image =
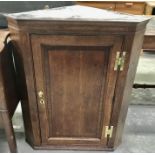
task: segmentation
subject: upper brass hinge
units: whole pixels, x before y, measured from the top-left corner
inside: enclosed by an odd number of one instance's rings
[[[111,138],[113,133],[113,126],[105,126],[105,137],[106,139],[109,135],[109,138]]]
[[[116,57],[114,69],[115,71],[118,70],[123,71],[124,67],[125,61],[126,52],[124,51],[121,56],[121,52],[118,51],[116,54]]]

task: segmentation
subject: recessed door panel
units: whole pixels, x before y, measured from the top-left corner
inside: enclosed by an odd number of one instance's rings
[[[105,51],[109,49],[99,48],[101,49],[96,48],[90,49],[92,48],[78,47],[79,48],[73,47],[56,47],[45,51],[43,49],[45,55],[44,60],[47,60],[49,62],[44,64],[44,68],[49,68],[45,74],[46,78],[45,77],[46,85],[48,86],[47,91],[49,98],[48,108],[49,122],[48,121],[50,129],[49,132],[50,137],[88,137],[92,138],[101,137],[101,132],[100,128],[101,122],[100,111],[102,106],[103,94],[101,94],[102,89],[104,89],[104,84],[106,75],[107,65],[108,55],[109,54]]]

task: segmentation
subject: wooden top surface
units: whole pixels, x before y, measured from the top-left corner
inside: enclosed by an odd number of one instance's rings
[[[5,14],[5,16],[12,18],[16,20],[34,20],[32,21],[38,20],[65,21],[95,21],[102,22],[106,21],[111,22],[122,22],[137,23],[145,21],[149,19],[149,17],[128,14],[110,11],[96,8],[84,6],[77,5],[73,5],[73,6],[62,7],[50,9],[33,11],[17,13],[9,14]]]

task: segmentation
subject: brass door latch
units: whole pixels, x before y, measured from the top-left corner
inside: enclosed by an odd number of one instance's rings
[[[39,103],[44,105],[45,104],[44,95],[43,91],[39,91],[38,94],[39,99]]]

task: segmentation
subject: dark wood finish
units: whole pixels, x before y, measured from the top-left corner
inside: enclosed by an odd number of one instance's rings
[[[143,44],[142,50],[143,49],[145,51],[149,50],[148,51],[152,50],[150,51],[155,51],[155,43],[154,45],[155,39],[155,19],[152,15],[151,17],[152,17],[150,21],[147,25],[147,26],[144,39]]]
[[[3,87],[3,89],[5,96],[1,101],[3,101],[0,105],[0,109],[5,110],[7,109],[9,111],[10,117],[12,117],[17,106],[19,99],[19,97],[17,88],[17,79],[13,62],[12,57],[13,51],[13,47],[11,42],[7,42],[5,46],[1,53],[0,54],[0,62],[1,76],[1,80]],[[5,104],[4,102],[5,100]]]
[[[140,54],[141,49],[143,41],[143,38],[145,30],[143,30],[143,31],[135,33],[134,37],[131,35],[125,36],[124,40],[124,44],[122,48],[123,51],[130,51],[127,55],[126,59],[126,63],[124,69],[124,71],[118,73],[118,80],[116,84],[116,88],[115,93],[117,94],[114,99],[115,104],[114,105],[112,111],[111,119],[111,123],[115,125],[113,126],[117,126],[117,128],[116,132],[114,132],[113,138],[110,139],[108,144],[109,146],[110,147],[117,146],[121,143],[123,130],[126,116],[127,115],[129,100],[130,102],[130,98],[132,91],[132,87],[134,82],[136,71],[136,66],[138,65],[138,61]],[[140,51],[138,52],[135,51]],[[132,43],[132,47],[131,45]]]
[[[62,144],[64,145],[71,144],[81,144],[85,145],[90,144],[105,146],[106,140],[103,134],[103,130],[107,123],[104,119],[109,118],[109,115],[106,110],[106,105],[103,106],[105,98],[104,97],[106,92],[109,96],[109,104],[111,105],[113,94],[113,88],[115,87],[116,75],[113,70],[114,66],[114,60],[116,53],[116,51],[121,49],[122,38],[109,36],[97,37],[68,36],[52,36],[46,35],[42,36],[36,35],[32,35],[32,42],[33,46],[32,48],[36,81],[36,89],[38,93],[41,89],[46,94],[45,105],[40,105],[38,99],[38,105],[40,113],[40,121],[41,127],[42,143],[46,145],[49,144],[58,145]],[[110,50],[111,45],[114,47]],[[107,66],[111,64],[110,68]],[[45,109],[49,109],[46,112]],[[112,72],[113,76],[111,77]]]
[[[149,50],[154,51],[155,51],[155,43],[154,45],[155,40],[155,36],[151,35],[150,36],[146,35],[145,35],[143,47],[141,47],[145,50],[143,51],[151,51]]]
[[[24,88],[22,93],[24,97],[22,101],[26,135],[26,139],[32,147],[39,149],[69,149],[112,150],[121,142],[121,135],[127,111],[129,96],[131,92],[133,81],[142,43],[144,32],[148,19],[143,17],[139,18],[129,15],[120,14],[88,7],[75,6],[61,8],[16,14],[8,15],[8,22],[12,40],[17,50],[17,54],[22,66],[19,70],[22,76]],[[126,51],[125,65],[123,71],[118,70],[114,70],[115,58],[118,51],[122,52]],[[112,138],[105,136],[105,126],[114,126],[114,129]],[[39,90],[43,92],[40,99],[38,94]],[[41,99],[44,99],[44,104],[39,103]],[[87,12],[93,12],[88,16]],[[135,43],[138,39],[138,44]]]
[[[136,84],[136,82],[133,86],[133,88],[137,89],[138,88],[145,88],[143,89],[148,88],[155,88],[155,83],[154,85],[152,84]]]
[[[10,150],[11,153],[17,153],[17,147],[15,138],[15,134],[14,134],[12,122],[10,118],[9,113],[8,111],[2,111],[0,115],[1,115],[5,131],[6,135]]]
[[[11,153],[12,152],[17,152],[17,148],[16,144],[15,137],[11,120],[16,108],[19,101],[17,82],[16,80],[17,76],[16,75],[12,57],[13,53],[13,48],[12,43],[7,41],[8,39],[8,33],[10,33],[6,30],[0,30],[1,37],[0,44],[0,87],[0,121],[1,119],[0,124],[1,128],[4,128],[6,133],[7,138]]]

